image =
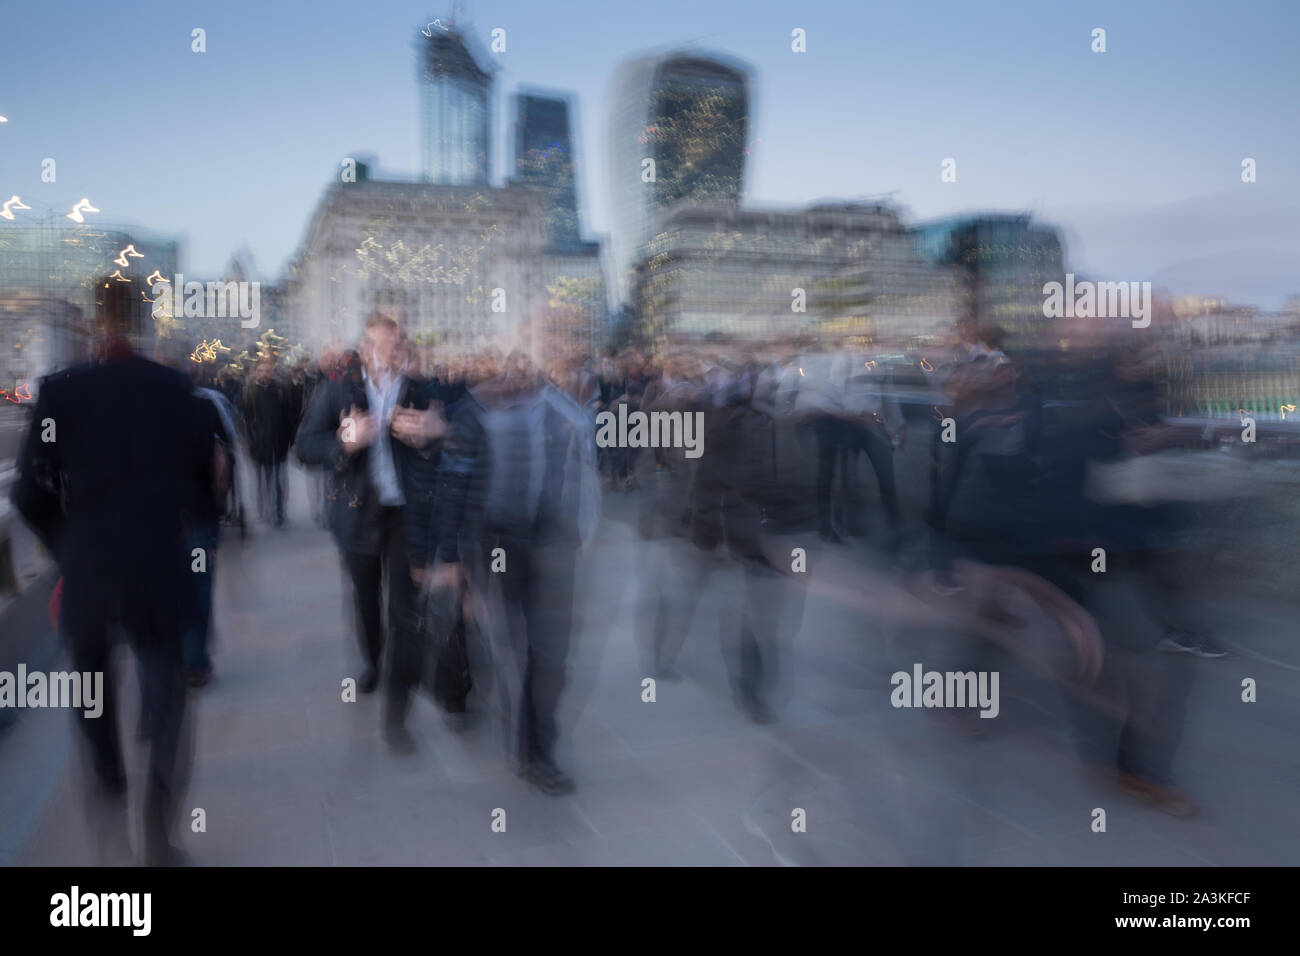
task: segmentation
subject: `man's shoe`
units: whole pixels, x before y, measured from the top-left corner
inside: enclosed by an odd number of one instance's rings
[[[124,794],[105,797],[93,797],[88,816],[95,839],[98,865],[114,867],[129,866],[135,863],[129,832],[127,803]]]
[[[655,679],[671,683],[677,683],[683,681],[683,674],[672,664],[660,663],[654,666],[652,673]]]
[[[1199,640],[1192,635],[1185,631],[1170,631],[1156,646],[1156,650],[1168,653],[1186,653],[1206,659],[1216,659],[1228,656],[1228,651],[1220,645],[1208,639]]]
[[[560,770],[555,764],[548,761],[535,761],[524,768],[523,775],[526,780],[541,792],[547,795],[563,795],[573,792],[575,788],[573,780]]]
[[[1119,771],[1115,778],[1116,787],[1124,794],[1144,802],[1152,802],[1154,798],[1148,781],[1134,774],[1124,771]]]
[[[1159,808],[1170,815],[1181,817],[1196,815],[1199,811],[1199,807],[1192,799],[1174,788],[1162,784],[1152,783],[1150,787],[1152,798]]]
[[[376,668],[368,666],[362,674],[358,682],[358,689],[360,693],[365,694],[373,693],[377,689],[379,681],[379,676]]]
[[[415,741],[403,722],[402,724],[390,724],[385,727],[384,736],[389,749],[394,753],[400,756],[408,756],[416,752],[417,746]]]
[[[169,867],[186,866],[189,862],[189,857],[181,848],[166,842],[151,845],[145,855],[145,865],[151,867]]]
[[[1122,771],[1117,776],[1116,781],[1118,788],[1128,795],[1147,803],[1157,805],[1161,810],[1174,816],[1188,816],[1196,814],[1200,810],[1194,801],[1174,788],[1134,774]]]
[[[752,722],[758,725],[766,725],[773,722],[773,717],[766,705],[759,700],[753,699],[746,704],[743,709],[747,718]]]
[[[1168,632],[1156,646],[1157,651],[1169,653],[1194,653],[1197,643],[1191,635],[1184,632]]]
[[[1207,639],[1198,643],[1191,652],[1195,656],[1207,659],[1216,659],[1226,657],[1230,654],[1225,648],[1213,641]]]
[[[197,670],[187,670],[185,676],[186,682],[189,687],[195,689],[205,687],[212,679],[213,673],[211,669],[201,671]]]

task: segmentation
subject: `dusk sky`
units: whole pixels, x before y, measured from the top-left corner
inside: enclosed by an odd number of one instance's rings
[[[1206,293],[1271,308],[1300,289],[1300,126],[1297,122],[1299,3],[1279,2],[1090,3],[848,2],[556,2],[479,2],[468,5],[472,30],[486,51],[493,27],[507,30],[507,51],[497,55],[495,182],[507,175],[508,95],[523,87],[570,92],[576,99],[580,198],[585,233],[599,237],[610,225],[604,146],[616,64],[639,52],[687,47],[737,56],[754,68],[753,140],[745,194],[756,205],[888,195],[915,221],[972,210],[1028,211],[1062,228],[1072,269],[1112,280],[1149,280],[1177,292]],[[0,194],[21,196],[33,217],[65,213],[84,195],[102,211],[93,221],[134,225],[183,239],[181,266],[192,275],[216,275],[240,246],[247,246],[263,279],[276,279],[301,240],[310,212],[346,157],[374,156],[383,178],[415,177],[418,163],[418,95],[414,45],[422,25],[449,10],[401,0],[357,2],[80,2],[3,0],[0,15]],[[956,158],[957,183],[940,182],[940,163]],[[807,31],[807,53],[791,52],[791,29]],[[1257,183],[1240,181],[1245,156],[1257,160]],[[190,51],[194,27],[206,29],[207,53]],[[1105,28],[1107,52],[1091,52],[1091,31]],[[57,161],[57,182],[40,181],[45,157]]]

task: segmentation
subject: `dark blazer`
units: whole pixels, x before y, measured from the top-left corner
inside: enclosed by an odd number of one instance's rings
[[[261,464],[279,463],[285,460],[299,424],[299,415],[292,384],[276,379],[265,385],[250,380],[245,389],[243,399],[243,411],[248,438],[250,456],[254,462]]]
[[[112,620],[123,624],[137,640],[179,640],[180,628],[192,612],[193,590],[189,536],[196,525],[210,519],[213,507],[215,437],[223,430],[214,405],[195,394],[185,376],[134,354],[114,360],[71,368],[43,379],[11,497],[15,507],[53,554],[64,578],[61,619],[63,631],[91,631]]]
[[[353,406],[362,411],[370,410],[363,378],[352,373],[339,381],[324,381],[318,386],[296,438],[297,455],[304,465],[322,467],[326,473],[326,512],[338,548],[348,552],[374,554],[379,552],[379,496],[370,476],[370,447],[348,456],[336,434],[345,413]],[[414,558],[424,553],[435,479],[439,442],[418,451],[389,436],[396,472],[407,506],[405,510],[408,550]],[[427,382],[404,377],[397,404],[423,410],[428,408],[431,392]]]

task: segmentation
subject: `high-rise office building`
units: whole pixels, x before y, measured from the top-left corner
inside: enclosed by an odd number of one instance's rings
[[[645,57],[625,63],[617,74],[609,132],[610,182],[612,205],[612,258],[618,298],[626,303],[632,294],[631,279],[637,262],[642,256],[658,215],[684,201],[712,205],[736,205],[742,197],[749,119],[750,71],[744,64],[712,54],[685,52],[662,56]]]
[[[880,203],[832,202],[803,207],[761,209],[684,201],[656,219],[655,236],[636,268],[633,306],[640,320],[639,337],[649,343],[707,337],[711,334],[760,340],[811,334],[837,340],[849,335],[896,343],[939,333],[951,325],[956,297],[952,271],[925,263],[916,253],[896,210]]]
[[[429,37],[421,36],[417,42],[421,113],[421,176],[427,182],[440,185],[487,185],[490,174],[491,105],[493,77],[475,54],[467,37],[456,29],[433,28]]]
[[[918,252],[927,262],[956,269],[963,299],[959,321],[961,325],[995,326],[1012,335],[1032,335],[1043,322],[1043,284],[1064,279],[1063,249],[1056,229],[1032,222],[1028,214],[982,214],[954,217],[918,226],[914,231]]]
[[[515,177],[519,183],[539,191],[543,196],[548,244],[553,247],[572,247],[580,242],[576,181],[576,165],[571,132],[569,102],[562,98],[531,93],[519,93],[514,98],[514,149]]]
[[[583,349],[599,344],[604,338],[607,303],[599,243],[582,240],[578,203],[576,149],[570,100],[561,96],[530,92],[514,96],[514,140],[515,174],[512,185],[522,186],[539,196],[543,210],[546,251],[543,261],[543,277],[546,283],[545,309],[537,316],[543,351]]]

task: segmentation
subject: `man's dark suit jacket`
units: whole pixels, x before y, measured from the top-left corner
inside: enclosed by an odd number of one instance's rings
[[[184,375],[130,353],[109,361],[80,366],[50,375],[42,383],[11,497],[13,504],[54,556],[64,579],[60,628],[66,633],[92,634],[107,622],[122,623],[137,641],[179,641],[180,630],[193,612],[194,588],[189,536],[195,525],[214,517],[214,442],[222,427],[214,405],[195,394]]]
[[[326,508],[330,528],[341,551],[373,555],[379,552],[379,495],[370,477],[370,455],[374,445],[348,456],[336,435],[345,413],[354,406],[363,413],[370,408],[364,382],[358,374],[319,384],[296,440],[297,454],[302,464],[323,467],[327,475]],[[406,503],[404,510],[408,552],[414,561],[424,556],[432,526],[439,443],[417,451],[389,434],[388,438],[399,483]],[[404,376],[396,406],[425,410],[436,393],[432,384]]]

